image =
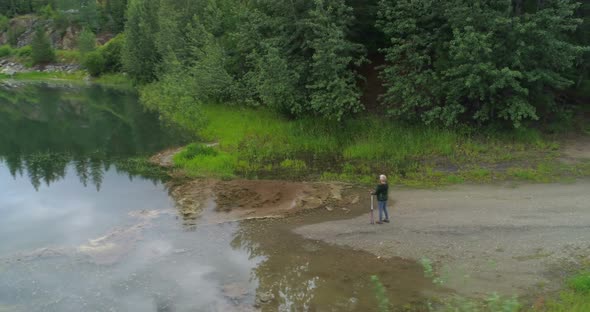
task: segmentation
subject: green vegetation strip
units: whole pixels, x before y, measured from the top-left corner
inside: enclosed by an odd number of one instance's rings
[[[174,164],[193,177],[232,177],[310,179],[332,181],[342,181],[371,184],[379,172],[389,174],[392,183],[418,187],[424,187],[471,182],[490,182],[504,180],[543,182],[559,181],[579,177],[590,176],[590,161],[567,165],[559,162],[559,144],[550,138],[545,137],[535,130],[519,129],[503,132],[489,130],[483,134],[476,134],[464,129],[448,129],[410,126],[382,119],[366,117],[340,122],[329,122],[313,118],[289,120],[268,110],[230,107],[219,105],[205,105],[203,109],[206,122],[198,134],[202,142],[217,142],[216,146],[210,147],[194,143],[174,157]]]

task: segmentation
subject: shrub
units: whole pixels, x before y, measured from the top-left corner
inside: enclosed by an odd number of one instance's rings
[[[59,32],[63,34],[69,26],[71,23],[70,18],[65,14],[59,10],[55,12],[53,18],[53,22],[55,29]]]
[[[199,155],[208,156],[215,156],[218,154],[216,150],[211,147],[198,143],[193,143],[191,144],[190,144],[177,155],[177,157],[184,159],[192,159]]]
[[[31,54],[32,60],[34,64],[40,64],[47,63],[51,62],[55,60],[55,53],[51,45],[51,43],[43,28],[39,27],[36,32],[32,42],[32,50]]]
[[[296,160],[286,159],[279,164],[282,169],[294,171],[302,171],[308,168],[305,162],[301,160],[295,159]]]
[[[96,48],[96,37],[94,33],[90,30],[87,28],[85,28],[80,35],[78,39],[78,47],[79,51],[83,54],[91,52],[95,50]]]
[[[575,291],[581,293],[589,294],[590,296],[590,271],[582,273],[581,273],[571,278],[568,282],[569,286]]]
[[[25,30],[24,28],[20,27],[9,27],[8,32],[7,30],[8,42],[12,47],[16,47],[18,42],[18,39],[22,34]]]
[[[0,32],[3,32],[7,30],[8,28],[9,22],[10,22],[9,18],[1,14],[0,15]]]
[[[87,69],[91,76],[95,77],[99,75],[104,72],[105,68],[105,61],[101,53],[97,51],[93,51],[86,54],[83,59],[83,66]]]
[[[40,8],[38,12],[43,18],[50,19],[54,17],[55,13],[51,5],[52,4],[47,4],[47,5]]]
[[[121,53],[124,42],[124,34],[120,34],[113,38],[104,45],[99,49],[105,60],[105,71],[110,72],[120,72],[122,68],[121,57]]]
[[[30,46],[25,46],[21,48],[15,50],[18,57],[28,57],[32,55],[32,47]]]
[[[0,57],[4,57],[11,56],[14,52],[14,50],[8,45],[2,45],[4,46],[0,46]]]

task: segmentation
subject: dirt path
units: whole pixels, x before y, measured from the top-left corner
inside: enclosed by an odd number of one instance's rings
[[[590,181],[582,181],[574,184],[544,184],[513,187],[499,186],[462,186],[441,190],[392,190],[390,202],[392,224],[368,225],[368,214],[348,220],[333,221],[299,227],[295,232],[308,238],[365,250],[379,256],[396,257],[419,260],[425,257],[432,259],[444,285],[466,295],[481,295],[496,292],[503,294],[526,294],[532,287],[536,291],[551,290],[561,278],[557,274],[568,268],[589,260],[590,250]]]

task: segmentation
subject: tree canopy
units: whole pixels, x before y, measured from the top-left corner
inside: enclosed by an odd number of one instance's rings
[[[378,92],[383,111],[396,118],[448,126],[463,123],[480,125],[498,123],[517,127],[561,116],[590,95],[589,65],[590,61],[589,2],[579,3],[573,0],[363,0],[301,0],[279,1],[195,0],[191,1],[157,0],[13,0],[0,3],[0,13],[9,16],[38,11],[48,4],[59,12],[69,9],[78,10],[81,26],[94,33],[104,30],[124,31],[109,55],[103,55],[105,67],[124,70],[139,84],[148,86],[142,96],[146,102],[173,101],[195,107],[174,108],[180,111],[198,113],[199,104],[216,102],[237,105],[264,106],[291,117],[316,116],[337,121],[366,110],[362,92]],[[380,80],[369,79],[366,68],[379,71]],[[121,54],[120,65],[112,56]],[[162,90],[160,96],[149,90]],[[181,93],[177,83],[182,83]]]

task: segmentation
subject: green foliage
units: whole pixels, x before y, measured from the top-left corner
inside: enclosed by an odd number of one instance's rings
[[[127,13],[127,21],[125,29],[125,42],[122,52],[122,63],[125,70],[135,80],[139,82],[150,82],[155,79],[158,65],[162,58],[156,48],[155,37],[159,30],[158,19],[158,13],[159,1],[134,0],[130,0]]]
[[[375,288],[375,294],[377,301],[377,306],[380,312],[385,312],[390,311],[390,303],[388,298],[387,297],[385,288],[376,275],[372,275],[371,277],[371,281],[373,284]]]
[[[87,69],[91,76],[97,77],[105,71],[106,65],[105,67],[106,62],[102,54],[98,51],[94,51],[87,53],[83,56],[83,60],[82,65]]]
[[[128,0],[108,0],[104,9],[108,14],[112,20],[111,30],[117,33],[124,31],[126,18],[125,16],[127,7]]]
[[[38,28],[34,36],[31,46],[32,50],[31,55],[32,60],[34,64],[42,64],[51,62],[55,60],[55,53],[51,45],[51,43],[43,28]]]
[[[590,311],[590,296],[584,293],[569,292],[565,292],[561,294],[558,300],[552,300],[547,303],[547,307],[541,311],[545,312],[583,312]]]
[[[205,142],[219,142],[219,150],[235,157],[236,174],[254,177],[274,177],[267,166],[277,169],[276,174],[294,173],[289,177],[374,184],[376,172],[388,172],[392,182],[413,187],[435,186],[468,182],[485,183],[495,180],[514,180],[516,172],[529,171],[534,172],[534,181],[554,181],[569,177],[587,177],[590,167],[586,162],[573,166],[557,165],[559,154],[554,151],[554,144],[532,130],[516,130],[505,132],[492,132],[469,135],[454,129],[432,129],[392,123],[387,120],[367,117],[331,123],[323,121],[320,117],[294,120],[289,120],[274,112],[259,108],[245,108],[207,104],[196,101],[188,101],[198,112],[199,119],[193,133],[197,135]],[[495,169],[498,165],[507,162],[512,168],[506,171]],[[295,160],[301,160],[301,170],[289,170],[281,167],[298,166]],[[150,85],[149,90],[159,96],[163,94]],[[173,117],[186,119],[190,116],[172,114]],[[519,161],[526,161],[527,166],[517,167]],[[186,123],[191,127],[196,124],[188,119]]]
[[[284,159],[280,164],[280,168],[285,169],[283,170],[298,171],[302,171],[306,169],[307,167],[306,163],[304,161],[296,159],[295,160],[289,159]]]
[[[13,26],[15,27],[9,27],[8,31],[7,32],[8,42],[12,47],[16,47],[18,42],[18,39],[25,30],[24,28],[17,26]]]
[[[28,57],[32,56],[33,52],[33,50],[32,46],[25,46],[15,50],[18,57]]]
[[[98,5],[96,0],[80,0],[80,10],[79,8],[80,16],[80,20],[82,24],[85,28],[91,29],[93,31],[98,31],[100,28],[100,18]]]
[[[147,10],[147,0],[130,1],[126,34],[128,45],[123,57],[126,70],[139,82],[150,82],[165,75],[169,71],[166,58],[173,56],[188,69],[185,74],[195,80],[196,94],[201,101],[238,103],[252,105],[265,105],[285,114],[298,116],[313,115],[339,120],[348,115],[361,111],[360,91],[357,85],[358,76],[354,68],[363,61],[364,50],[362,45],[351,41],[348,34],[354,19],[352,10],[344,0],[331,0],[303,1],[296,3],[241,3],[234,1],[216,1],[204,0],[201,5],[180,6],[176,1],[164,0]]]
[[[121,55],[123,47],[125,43],[125,39],[123,34],[119,34],[110,40],[104,45],[99,48],[99,50],[103,57],[105,61],[105,71],[113,73],[122,71]]]
[[[5,57],[12,56],[14,52],[14,50],[8,45],[4,45],[0,46],[0,58]]]
[[[236,167],[237,162],[235,157],[225,152],[215,153],[207,153],[207,152],[194,155],[191,157],[183,157],[191,154],[183,154],[182,152],[174,156],[174,161],[175,165],[184,169],[189,176],[198,177],[215,177],[226,178],[233,177]]]
[[[94,33],[88,28],[85,28],[81,33],[79,36],[78,41],[78,48],[81,54],[83,54],[94,51],[96,48],[96,37]]]
[[[4,15],[0,14],[0,33],[3,32],[4,32],[8,29],[9,23],[10,22],[9,18]]]
[[[51,5],[52,4],[47,4],[47,5],[40,8],[38,12],[43,18],[50,19],[54,17],[55,13]]]
[[[573,277],[568,280],[568,284],[571,289],[579,293],[586,294],[590,295],[590,271],[586,271],[586,272],[579,273],[579,274]]]
[[[6,1],[0,1],[0,12],[7,15],[11,17],[18,15],[28,14],[41,11],[53,2],[53,0],[10,0]]]
[[[158,81],[145,86],[140,89],[141,100],[148,109],[157,110],[165,120],[179,125],[185,129],[194,133],[203,126],[203,120],[201,110],[202,103],[198,101],[194,93],[196,87],[195,83],[177,61],[171,60],[169,64],[174,70],[168,73]]]
[[[339,120],[345,115],[362,111],[362,106],[359,101],[361,93],[357,86],[358,75],[349,69],[351,65],[360,65],[363,59],[358,56],[363,54],[363,46],[352,42],[347,37],[347,32],[353,21],[352,8],[346,5],[345,0],[315,0],[313,9],[309,11],[309,16],[305,22],[306,26],[313,35],[312,39],[307,43],[310,49],[314,51],[310,63],[311,69],[306,88],[311,91],[309,109],[314,113],[327,118],[333,118]]]
[[[81,55],[79,51],[71,50],[56,50],[56,58],[58,62],[63,63],[80,63],[81,61]]]
[[[72,22],[69,16],[62,12],[62,11],[59,10],[54,12],[53,17],[53,24],[56,30],[60,33],[64,33],[71,23]]]
[[[462,0],[442,1],[425,1],[381,1],[379,13],[379,26],[389,40],[390,45],[383,50],[390,65],[385,67],[382,74],[387,90],[383,98],[393,114],[404,118],[421,119],[427,124],[435,122],[449,125],[464,121],[483,123],[505,120],[518,127],[526,120],[534,120],[554,106],[555,90],[562,90],[573,82],[563,76],[585,49],[566,40],[565,35],[575,30],[580,21],[572,16],[578,5],[571,1],[551,1],[531,12],[516,12],[508,1],[475,2]]]
[[[434,284],[438,285],[442,285],[445,281],[435,273],[432,261],[428,258],[424,257],[420,259],[420,264],[422,265],[424,272],[425,277],[432,280]]]
[[[570,289],[569,291],[565,291],[555,300],[550,300],[543,311],[548,312],[581,312],[590,311],[590,271],[583,271],[568,279],[567,283]]]
[[[194,158],[200,155],[203,156],[214,156],[218,155],[218,151],[213,148],[199,143],[192,143],[187,146],[180,152],[175,156],[179,159],[184,159],[189,160]]]

